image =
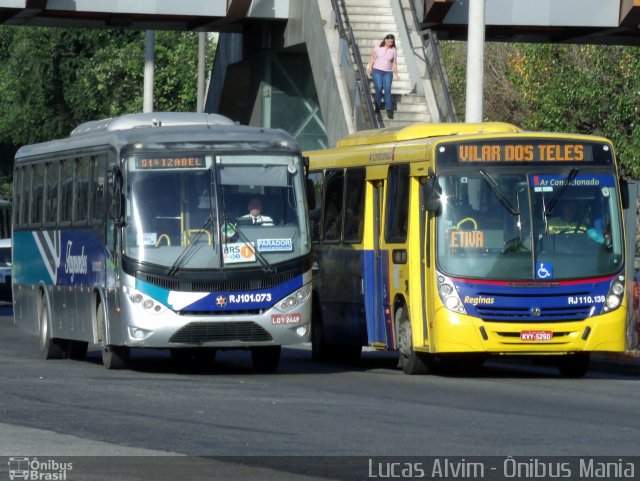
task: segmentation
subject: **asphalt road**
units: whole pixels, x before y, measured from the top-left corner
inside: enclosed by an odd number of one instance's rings
[[[353,366],[312,363],[308,345],[284,349],[279,373],[263,375],[253,373],[249,353],[241,351],[221,351],[213,367],[182,369],[172,363],[166,350],[133,351],[131,370],[107,371],[101,364],[98,350],[91,348],[86,361],[44,361],[37,358],[37,340],[14,326],[10,317],[0,317],[0,456],[46,457],[89,456],[92,460],[89,479],[176,479],[170,469],[215,471],[223,479],[340,479],[329,471],[336,458],[344,469],[350,456],[357,476],[342,479],[367,479],[363,461],[371,457],[398,456],[637,456],[640,437],[640,376],[592,371],[583,379],[561,379],[555,369],[492,361],[481,368],[446,370],[427,376],[407,376],[397,369],[394,353],[365,352],[360,364]],[[115,467],[148,465],[163,472],[151,476],[149,469],[118,477],[107,474]],[[319,456],[323,458],[279,458],[274,456]],[[208,457],[255,456],[251,458],[201,458]],[[180,479],[199,479],[195,472]],[[112,463],[105,456],[119,456]],[[169,459],[168,465],[156,462]]]

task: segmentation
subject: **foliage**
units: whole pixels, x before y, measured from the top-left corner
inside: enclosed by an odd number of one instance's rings
[[[484,113],[487,120],[508,121],[530,130],[561,131],[600,135],[612,140],[624,169],[629,176],[640,179],[640,115],[638,111],[638,97],[640,93],[640,50],[634,47],[581,45],[521,44],[487,43],[485,49]],[[464,112],[466,44],[443,41],[447,71],[457,111],[462,117]]]
[[[140,31],[13,27],[1,26],[0,31],[0,101],[0,196],[10,190],[5,184],[9,181],[13,156],[19,146],[67,136],[72,129],[82,122],[141,111],[143,102],[144,52],[145,33]],[[156,33],[154,100],[154,110],[195,111],[197,91],[197,61],[198,33],[162,31]],[[215,46],[211,41],[207,46],[207,67],[210,71]]]

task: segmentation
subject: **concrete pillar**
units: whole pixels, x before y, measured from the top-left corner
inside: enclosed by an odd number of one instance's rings
[[[484,58],[485,22],[485,0],[469,0],[468,29],[467,60],[466,95],[465,122],[472,123],[483,121],[483,80]]]
[[[155,31],[147,30],[145,36],[145,49],[144,72],[143,104],[143,112],[147,113],[149,112],[153,112],[154,88],[154,74],[155,60],[154,56],[155,44]]]

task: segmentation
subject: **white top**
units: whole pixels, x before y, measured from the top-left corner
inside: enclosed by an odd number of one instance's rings
[[[270,216],[260,215],[255,217],[250,214],[247,214],[240,217],[239,219],[249,224],[258,224],[264,226],[274,226],[273,220]]]

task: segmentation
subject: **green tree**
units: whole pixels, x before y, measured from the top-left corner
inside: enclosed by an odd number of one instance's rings
[[[507,121],[531,130],[563,131],[606,136],[612,140],[624,170],[632,177],[640,178],[640,117],[637,104],[640,93],[640,51],[635,47],[579,45],[521,44],[487,43],[485,61],[484,112],[486,120]],[[464,115],[466,44],[455,42],[444,42],[446,67],[457,111]]]
[[[74,127],[82,122],[142,111],[144,50],[144,32],[127,30],[36,28],[2,26],[0,30],[0,136],[0,195],[7,194],[13,156],[19,146],[67,136]],[[198,37],[197,33],[163,31],[156,34],[156,60],[154,91],[154,110],[195,111]],[[207,70],[211,69],[215,43],[211,40],[207,46]]]

